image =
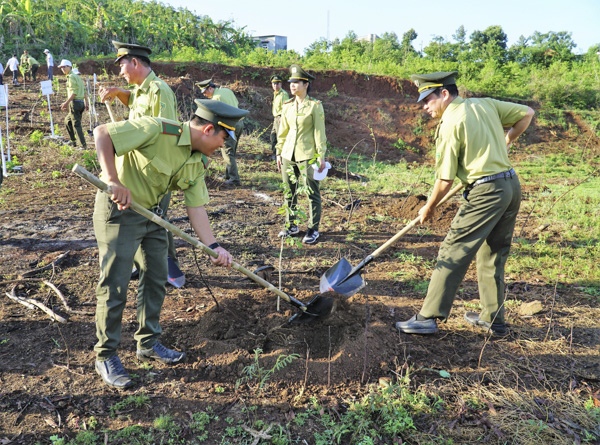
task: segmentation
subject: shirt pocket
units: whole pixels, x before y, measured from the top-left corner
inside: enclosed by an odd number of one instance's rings
[[[302,113],[304,114],[298,114],[297,117],[297,127],[299,132],[303,129],[310,128],[313,124],[313,118],[312,114],[306,113]]]
[[[173,170],[171,166],[165,161],[158,157],[154,157],[141,169],[148,182],[151,186],[156,187],[166,187],[170,181]]]

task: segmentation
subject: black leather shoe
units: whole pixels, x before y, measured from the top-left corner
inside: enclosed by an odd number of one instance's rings
[[[97,372],[108,386],[121,389],[131,386],[133,383],[130,379],[128,374],[125,370],[118,356],[115,355],[103,361],[96,360],[95,364],[95,368]]]
[[[401,332],[409,334],[417,334],[428,335],[437,333],[438,329],[436,319],[417,320],[417,314],[407,321],[401,322],[396,322],[396,328]]]
[[[137,358],[145,361],[150,359],[154,359],[162,362],[166,364],[176,364],[182,361],[186,357],[185,353],[180,352],[166,348],[165,346],[158,342],[151,348],[147,349],[137,349],[136,354]]]
[[[479,315],[475,312],[470,311],[466,312],[464,317],[467,322],[472,325],[481,327],[487,330],[491,331],[492,334],[496,336],[505,336],[508,334],[507,327],[505,323],[493,323],[485,321],[480,320]]]

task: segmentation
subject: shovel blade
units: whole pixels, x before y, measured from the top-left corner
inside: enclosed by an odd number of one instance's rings
[[[330,291],[333,291],[348,297],[353,295],[363,288],[365,284],[359,273],[355,273],[351,275],[353,268],[349,262],[344,258],[342,258],[333,266],[325,272],[321,278],[320,285],[320,292],[322,293]]]
[[[181,288],[185,283],[185,276],[175,262],[169,257],[167,257],[168,263],[168,282],[172,285],[177,288]]]
[[[348,261],[344,258],[342,258],[322,275],[320,282],[320,292],[323,293],[336,290],[332,287],[334,286],[348,276],[352,270],[352,267]]]
[[[335,312],[337,305],[337,301],[333,298],[318,294],[306,305],[306,311],[300,311],[290,318],[287,322],[305,323],[310,322],[319,318],[325,318]]]

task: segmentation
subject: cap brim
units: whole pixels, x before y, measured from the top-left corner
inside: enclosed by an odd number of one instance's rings
[[[118,65],[120,60],[128,54],[123,54],[121,55],[120,55],[115,59],[114,64],[117,65]]]
[[[229,135],[229,136],[232,140],[236,141],[235,132],[224,127],[222,127]]]
[[[420,102],[427,97],[437,89],[435,88],[431,88],[429,89],[424,91],[420,93],[420,95],[417,101],[418,104]]]

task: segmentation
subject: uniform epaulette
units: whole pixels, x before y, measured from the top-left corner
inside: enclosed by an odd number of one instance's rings
[[[157,81],[153,81],[151,82],[150,83],[150,89],[155,93],[160,91],[160,83]]]
[[[178,125],[172,124],[168,122],[162,121],[162,134],[164,134],[178,136],[182,133],[182,129],[180,125]]]
[[[293,102],[295,99],[295,97],[292,98],[286,101],[284,101],[284,104],[287,104]]]

